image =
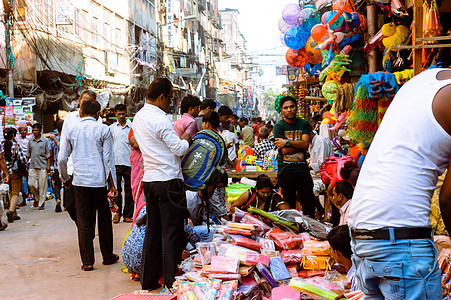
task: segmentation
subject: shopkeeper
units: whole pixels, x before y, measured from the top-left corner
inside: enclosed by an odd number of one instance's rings
[[[285,210],[290,209],[290,206],[283,200],[281,196],[274,191],[274,187],[269,177],[263,174],[257,177],[256,187],[245,192],[233,203],[230,209],[232,213],[235,213],[235,208],[238,208],[246,212],[249,207],[253,207],[269,212],[280,210]]]

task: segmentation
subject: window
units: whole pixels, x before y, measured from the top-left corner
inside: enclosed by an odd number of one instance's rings
[[[122,45],[122,33],[121,29],[117,28],[115,30],[115,42],[117,46],[121,47]]]
[[[99,43],[99,27],[99,21],[96,16],[95,18],[93,15],[92,21],[92,25],[91,29],[92,35],[92,39],[93,43]]]
[[[82,39],[85,43],[88,42],[89,38],[89,32],[91,31],[90,20],[88,16],[88,12],[84,11],[81,11],[80,24],[83,24],[79,27],[81,27],[81,37]]]
[[[106,9],[104,9],[104,15],[103,34],[103,43],[106,48],[110,47],[111,43],[111,38],[112,40],[111,33],[111,26],[112,12]]]

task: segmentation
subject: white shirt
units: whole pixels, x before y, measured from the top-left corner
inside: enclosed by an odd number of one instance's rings
[[[451,84],[451,80],[436,80],[436,74],[444,69],[431,69],[422,72],[403,85],[388,108],[369,150],[362,168],[360,172],[347,221],[353,228],[373,230],[386,227],[430,227],[431,199],[439,177],[447,168],[451,154],[451,137],[435,119],[432,109],[432,102],[437,92],[445,86]]]
[[[118,121],[109,126],[110,131],[113,139],[115,159],[115,164],[118,166],[126,166],[131,167],[130,158],[131,150],[131,146],[128,139],[129,132],[132,127],[132,123],[128,120],[126,120],[126,123],[123,127]]]
[[[16,141],[20,146],[23,152],[26,153],[28,144],[29,142],[33,137],[33,135],[27,135],[24,139],[20,134],[18,135],[17,135],[15,139]]]
[[[312,143],[309,149],[310,156],[310,165],[315,173],[319,173],[321,166],[328,157],[334,156],[333,147],[331,142],[329,138],[315,134],[314,139],[313,137]]]
[[[346,225],[348,224],[347,220],[350,207],[351,203],[351,199],[349,199],[340,209],[340,214],[341,214],[340,218],[340,222],[339,225]]]
[[[90,187],[103,187],[107,186],[109,173],[111,173],[114,182],[116,182],[116,175],[114,159],[113,140],[107,125],[100,124],[92,117],[86,117],[81,119],[80,123],[67,131],[67,142],[61,147],[59,155],[59,169],[61,176],[66,183],[70,178],[67,169],[67,163],[68,159],[71,154],[75,162],[74,167],[73,180],[72,184],[75,186]]]
[[[81,120],[80,115],[78,109],[77,111],[69,112],[71,113],[67,114],[64,120],[63,125],[61,132],[60,146],[60,150],[62,148],[63,144],[67,142],[67,137],[66,139],[67,132],[69,129],[74,127],[79,124]],[[71,156],[70,155],[68,162],[67,170],[69,175],[73,175],[73,160]],[[96,121],[101,124],[103,120],[99,117],[100,118]]]
[[[238,142],[238,138],[234,133],[229,131],[230,130],[223,130],[222,133],[226,141],[226,145],[227,144],[232,142],[233,144],[230,148],[226,149],[228,150],[228,156],[231,161],[233,161],[237,158],[236,149],[236,145]]]
[[[184,155],[189,147],[188,141],[180,139],[173,128],[172,124],[166,116],[163,110],[154,105],[146,103],[142,109],[136,114],[132,125],[134,135],[138,143],[143,156],[143,167],[144,171],[143,182],[166,181],[174,179],[183,179],[181,168],[181,163],[180,156]]]

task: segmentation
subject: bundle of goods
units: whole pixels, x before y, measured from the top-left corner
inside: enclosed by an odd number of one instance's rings
[[[181,267],[185,274],[177,278],[175,285],[177,289],[177,296],[184,300],[219,299],[260,299],[264,298],[279,299],[300,299],[308,295],[316,299],[333,299],[346,290],[347,281],[345,276],[333,269],[334,261],[331,256],[332,250],[328,242],[324,240],[324,235],[317,232],[330,230],[327,225],[318,225],[315,220],[307,218],[295,210],[281,211],[268,213],[258,210],[250,209],[251,213],[237,209],[232,221],[215,227],[215,233],[212,243],[197,243],[197,253],[182,262]],[[323,239],[312,236],[311,231]]]

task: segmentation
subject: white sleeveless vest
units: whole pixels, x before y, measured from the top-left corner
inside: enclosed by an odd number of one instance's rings
[[[451,79],[447,80],[437,80],[436,76],[438,72],[445,69],[432,69],[425,71],[411,79],[400,89],[389,107],[370,147],[359,176],[348,217],[348,223],[355,228],[372,230],[385,227],[423,227],[430,226],[431,198],[436,186],[438,176],[442,174],[447,167],[451,153],[451,137],[441,126],[434,117],[432,110],[432,102],[437,92],[443,87],[451,83]]]

